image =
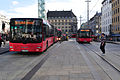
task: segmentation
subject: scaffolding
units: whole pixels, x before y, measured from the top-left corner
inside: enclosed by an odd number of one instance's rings
[[[46,18],[45,5],[45,0],[38,0],[38,18],[46,19]]]

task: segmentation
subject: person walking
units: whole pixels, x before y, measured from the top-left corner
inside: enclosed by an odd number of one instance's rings
[[[2,39],[0,35],[0,48],[2,44]]]
[[[101,41],[100,48],[102,52],[102,55],[105,55],[105,48],[106,42],[106,38],[104,33],[102,33],[101,37]]]
[[[0,48],[2,46],[2,42],[4,42],[2,38],[2,34],[0,34]]]

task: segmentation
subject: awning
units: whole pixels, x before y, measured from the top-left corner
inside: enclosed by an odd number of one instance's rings
[[[117,37],[118,36],[119,38],[120,34],[112,34],[113,37]]]

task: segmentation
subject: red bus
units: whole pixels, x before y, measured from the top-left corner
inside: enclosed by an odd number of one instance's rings
[[[76,34],[72,34],[71,37],[72,38],[76,38]]]
[[[54,33],[53,29],[54,30],[48,23],[43,20],[39,18],[11,18],[10,21],[10,38],[9,51],[25,52],[42,52],[44,51],[50,46],[54,43]]]
[[[77,35],[76,40],[78,42],[88,42],[88,43],[92,42],[92,31],[89,29],[80,29],[77,31]]]
[[[57,29],[57,41],[61,40],[61,37],[62,33],[61,29]]]

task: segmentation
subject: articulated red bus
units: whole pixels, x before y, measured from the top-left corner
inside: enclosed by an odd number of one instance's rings
[[[25,52],[42,52],[44,51],[50,46],[54,43],[54,30],[48,23],[43,20],[39,18],[14,18],[10,19],[10,42],[9,46],[10,50],[9,48],[10,51]]]
[[[88,43],[92,42],[92,31],[89,29],[80,29],[77,31],[77,35],[76,40],[78,42],[88,42]]]

